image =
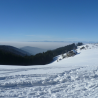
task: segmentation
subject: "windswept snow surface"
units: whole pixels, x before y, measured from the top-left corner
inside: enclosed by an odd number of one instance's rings
[[[98,48],[97,44],[88,44],[89,47],[88,48],[86,44],[77,48],[78,53],[76,56],[63,59],[59,61],[60,62],[55,61],[52,63],[47,65],[39,66],[16,66],[0,65],[0,98],[98,98]],[[79,49],[84,46],[86,48],[82,50]],[[60,54],[57,58],[61,58]]]

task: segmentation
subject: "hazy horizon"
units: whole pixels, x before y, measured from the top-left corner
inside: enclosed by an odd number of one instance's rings
[[[68,41],[64,42],[62,41],[52,42],[53,41],[48,42],[42,41],[44,42],[0,42],[0,45],[8,45],[13,46],[19,48],[25,47],[26,46],[35,47],[43,49],[47,49],[47,50],[51,49],[55,49],[61,47],[74,43],[76,43],[81,42],[85,44],[86,43],[95,43],[93,42],[88,42],[84,41],[86,42],[78,41]],[[96,43],[97,43],[97,42],[96,41]]]
[[[60,47],[65,46],[72,43],[72,42],[67,43],[69,42],[0,42],[0,45],[8,45],[13,46],[19,48],[23,48],[21,47],[28,46],[35,47],[45,49],[55,49]]]

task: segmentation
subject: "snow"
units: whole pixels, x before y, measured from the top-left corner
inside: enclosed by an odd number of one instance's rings
[[[54,62],[53,62],[50,64],[46,65],[28,66],[18,66],[4,65],[0,65],[0,98],[98,98],[98,59],[97,61],[98,55],[98,44],[85,44],[87,45],[80,46],[79,46],[77,50],[78,54],[72,57],[62,59],[61,55],[58,56],[54,58]],[[86,48],[82,50],[80,48],[84,47],[83,46]],[[57,59],[60,59],[62,60],[59,60],[57,63]]]

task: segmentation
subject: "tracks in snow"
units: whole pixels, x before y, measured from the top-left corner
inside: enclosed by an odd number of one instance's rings
[[[14,70],[7,69],[3,71],[3,68],[2,71],[0,74],[1,75],[2,75],[4,71],[5,73],[4,75],[0,77],[0,98],[11,98],[9,97],[18,98],[16,97],[21,98],[85,98],[93,96],[93,93],[97,98],[98,96],[98,95],[96,91],[98,91],[98,68],[94,69],[96,70],[89,71],[84,68],[75,68],[77,69],[68,70],[70,71],[65,71],[61,73],[55,74],[32,74],[22,75],[16,74],[18,75],[13,75],[14,72],[19,72],[29,70],[38,70],[36,69],[12,69]],[[8,73],[11,73],[12,75],[7,76]]]

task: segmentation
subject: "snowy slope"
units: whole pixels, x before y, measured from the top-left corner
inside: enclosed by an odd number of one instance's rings
[[[56,60],[52,63],[47,65],[33,66],[8,66],[0,65],[0,98],[98,98],[98,59],[97,61],[98,55],[98,44],[89,44],[78,47],[77,52],[78,50],[78,54],[73,57],[71,57],[63,59],[61,55],[57,56],[56,59],[60,58],[62,59],[58,62]],[[86,48],[82,50],[79,49],[83,47],[83,46]]]

